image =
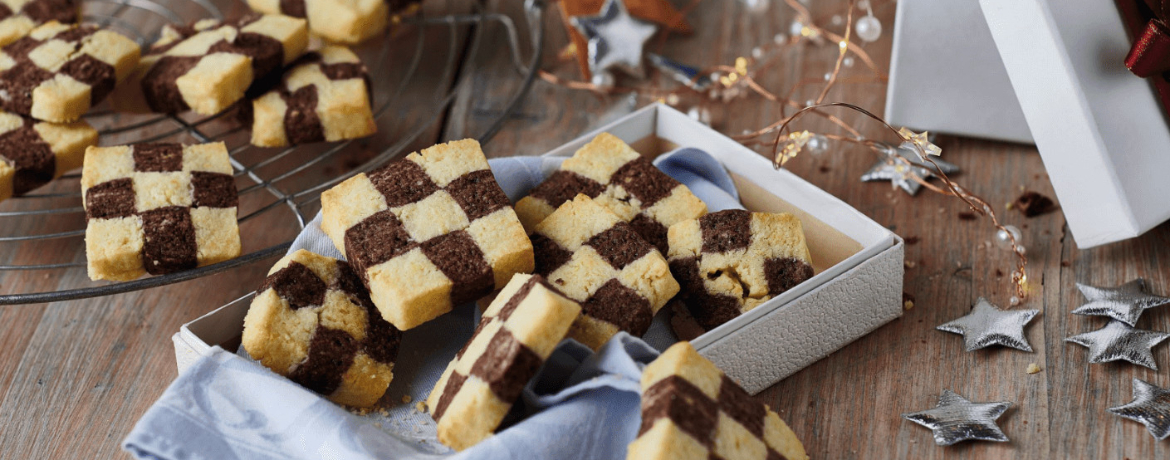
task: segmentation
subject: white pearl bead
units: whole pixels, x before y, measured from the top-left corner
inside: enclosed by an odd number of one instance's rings
[[[831,24],[834,25],[840,25],[844,22],[842,16],[838,15],[833,15],[830,20]]]
[[[687,115],[691,118],[704,124],[709,126],[711,121],[710,114],[709,110],[704,107],[695,106],[691,108],[687,111]]]
[[[859,19],[855,25],[855,31],[859,38],[866,42],[874,42],[880,38],[882,31],[882,26],[879,20],[873,16],[866,16]]]
[[[853,66],[854,64],[854,58],[851,56],[846,56],[848,57],[843,58],[842,63],[843,67],[849,68]]]
[[[759,47],[754,47],[751,51],[752,58],[759,59],[763,56],[763,49]]]
[[[746,7],[749,12],[757,13],[761,13],[766,12],[769,8],[770,4],[770,0],[743,0]]]
[[[592,84],[602,90],[608,90],[613,88],[615,83],[613,75],[607,72],[599,72],[594,74],[591,79]]]
[[[789,35],[796,36],[800,36],[802,31],[804,28],[804,24],[799,21],[793,21],[790,26]]]
[[[832,77],[832,73],[830,72],[826,72],[823,77],[825,81],[829,81]]]
[[[829,147],[829,140],[824,135],[818,134],[813,134],[803,148],[811,155],[818,156],[826,152]]]
[[[1022,239],[1020,230],[1014,226],[1010,225],[1007,225],[1002,229],[997,230],[995,237],[995,243],[998,248],[1005,250],[1012,250],[1012,238],[1014,238],[1016,244],[1022,247]]]
[[[773,40],[775,44],[779,45],[785,43],[787,40],[787,35],[781,33],[779,34],[774,35]]]
[[[1021,299],[1017,296],[1012,296],[1009,300],[1010,305],[1014,307],[1014,306],[1018,306],[1021,302]]]

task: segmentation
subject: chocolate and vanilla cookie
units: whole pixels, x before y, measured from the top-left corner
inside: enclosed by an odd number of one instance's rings
[[[40,120],[61,123],[75,121],[91,107],[101,102],[114,88],[117,82],[126,77],[138,62],[140,50],[135,42],[121,35],[89,25],[68,25],[52,21],[35,28],[26,36],[15,41],[0,49],[0,109]]]
[[[710,330],[750,310],[811,277],[814,271],[800,220],[788,213],[777,214],[739,210],[725,210],[675,224],[669,228],[669,262],[671,271],[681,286],[679,298],[691,316],[705,330]]]
[[[641,425],[637,437],[628,447],[627,460],[808,460],[805,449],[795,434],[779,416],[762,403],[758,402],[712,363],[698,354],[689,342],[679,342],[670,347],[644,369],[641,379]]]
[[[198,145],[162,144],[138,144],[131,146],[91,147],[86,151],[81,182],[87,219],[85,242],[89,278],[121,281],[134,279],[145,273],[159,275],[188,269],[238,257],[241,251],[237,219],[238,196],[226,147],[222,142]]]
[[[305,250],[298,250],[281,259],[272,267],[252,302],[244,321],[242,344],[249,355],[270,369],[339,404],[360,408],[373,406],[382,397],[393,377],[392,373],[402,334],[380,316],[356,274],[346,262],[315,254]]]
[[[570,329],[570,337],[596,350],[620,330],[636,336],[645,334],[655,313],[678,292],[679,286],[672,276],[662,254],[638,235],[631,226],[596,201],[585,195],[579,195],[571,201],[566,202],[536,227],[531,237],[536,263],[535,272],[544,276],[568,297],[581,303],[583,312]]]
[[[580,149],[570,158],[565,160],[561,167],[516,204],[516,211],[527,231],[531,231],[563,203],[580,194],[585,194],[610,210],[662,253],[667,251],[667,228],[678,222],[699,217],[707,212],[706,205],[685,186],[662,172],[623,141],[608,133],[602,133]]]
[[[377,130],[372,114],[368,71],[357,55],[345,47],[329,46],[317,51],[308,53],[293,64],[285,73],[279,87],[252,101],[252,144],[261,147],[279,147],[298,144],[359,138],[373,134]]]
[[[448,366],[427,399],[427,404],[436,423],[439,442],[460,451],[472,446],[492,435],[519,396],[524,387],[565,336],[582,309],[578,303],[565,297],[539,275],[516,274],[504,288],[484,314],[474,334]]]
[[[177,113],[189,110],[202,115],[212,115],[222,111],[241,99],[251,84],[301,57],[308,44],[308,34],[304,19],[278,15],[251,15],[235,21],[223,22],[204,20],[187,27],[167,27],[157,42],[151,47],[131,82],[136,84],[119,92],[119,108],[139,109],[143,106],[153,112]]]
[[[255,11],[272,14],[280,14],[307,19],[310,31],[328,41],[346,44],[355,44],[374,36],[384,30],[388,23],[391,14],[400,12],[416,5],[419,0],[354,0],[341,2],[330,0],[247,0],[248,5]]]
[[[354,267],[370,291],[373,301],[385,318],[401,330],[407,330],[449,311],[457,305],[473,301],[505,285],[517,273],[531,272],[533,265],[532,247],[504,192],[496,182],[478,142],[469,139],[440,144],[417,152],[377,170],[352,177],[322,194],[323,230]]]
[[[22,194],[41,186],[71,170],[82,166],[85,149],[96,143],[99,134],[88,123],[81,121],[65,124],[39,122],[26,117],[0,111],[0,201]]]
[[[38,25],[51,21],[55,21],[66,24],[77,23],[79,7],[74,0],[0,0],[0,47],[7,45],[26,35]]]

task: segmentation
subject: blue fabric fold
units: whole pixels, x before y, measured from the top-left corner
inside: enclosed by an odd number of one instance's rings
[[[215,346],[181,374],[143,416],[123,442],[123,449],[139,459],[306,459],[329,458],[363,459],[386,458],[409,459],[453,458],[462,459],[513,459],[554,458],[563,460],[625,457],[626,446],[635,438],[640,422],[639,381],[643,367],[675,339],[661,314],[643,340],[621,332],[596,353],[571,340],[562,343],[526,388],[512,415],[511,425],[470,449],[455,453],[436,442],[434,422],[413,404],[426,398],[446,365],[470,335],[479,319],[477,308],[467,305],[405,333],[387,399],[396,402],[385,412],[356,415],[251,361],[242,351],[237,354]],[[683,148],[658,157],[654,165],[689,187],[713,211],[740,207],[733,181],[716,159],[698,149]],[[489,160],[493,173],[509,198],[516,201],[558,168],[563,158],[541,157],[514,157]],[[319,214],[300,234],[290,250],[305,249],[335,258],[343,257],[321,231]],[[404,395],[413,402],[397,404]]]

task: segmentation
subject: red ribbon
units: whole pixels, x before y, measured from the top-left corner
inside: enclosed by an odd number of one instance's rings
[[[1124,62],[1126,67],[1137,76],[1143,78],[1150,78],[1156,89],[1164,109],[1170,117],[1170,26],[1167,22],[1170,18],[1166,17],[1170,10],[1167,0],[1116,0],[1126,27],[1136,37]]]

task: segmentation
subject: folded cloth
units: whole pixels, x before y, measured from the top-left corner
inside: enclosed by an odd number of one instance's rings
[[[664,316],[656,317],[644,341],[621,332],[596,354],[572,340],[562,342],[527,388],[504,424],[514,423],[478,445],[457,454],[436,442],[435,425],[428,414],[407,401],[424,401],[449,361],[471,335],[479,319],[478,309],[466,304],[445,315],[405,332],[394,371],[395,377],[384,398],[390,409],[357,415],[251,361],[241,349],[237,355],[216,346],[180,375],[138,422],[123,443],[123,448],[139,459],[385,458],[412,459],[446,458],[487,459],[557,458],[561,460],[624,457],[627,444],[635,438],[640,421],[639,381],[642,367],[676,340]],[[732,180],[716,159],[698,149],[683,148],[659,157],[654,165],[686,185],[713,211],[741,207]],[[564,158],[540,157],[514,157],[488,160],[494,174],[509,199],[517,201],[559,167]],[[319,214],[295,240],[289,252],[302,249],[337,258],[343,257],[321,230]]]

